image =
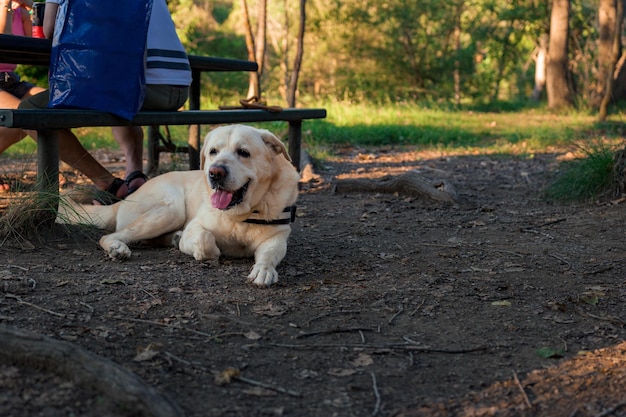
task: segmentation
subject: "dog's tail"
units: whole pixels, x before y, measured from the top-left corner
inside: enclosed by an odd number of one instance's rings
[[[104,230],[114,230],[116,225],[116,219],[118,204],[103,206],[83,204],[79,204],[67,195],[60,198],[56,222],[64,224],[76,224],[91,225]]]

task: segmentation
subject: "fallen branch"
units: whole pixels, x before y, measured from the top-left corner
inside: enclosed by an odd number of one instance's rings
[[[373,390],[376,400],[374,409],[371,415],[373,417],[377,415],[378,415],[379,411],[380,411],[381,399],[380,393],[377,384],[376,377],[374,373],[375,372],[370,372],[372,380]]]
[[[77,386],[89,386],[109,397],[116,403],[122,403],[126,409],[135,410],[144,415],[159,417],[170,417],[185,416],[183,410],[173,401],[164,397],[153,387],[148,385],[133,373],[107,359],[72,344],[50,338],[45,336],[16,329],[0,326],[0,363],[11,364],[17,364],[21,366],[42,368],[63,376],[74,381]]]
[[[299,334],[295,336],[296,339],[314,336],[320,335],[324,335],[342,333],[357,332],[370,331],[374,331],[370,328],[364,328],[358,327],[360,328],[337,328],[326,330],[299,333]]]
[[[445,181],[443,181],[435,187],[420,176],[417,171],[411,170],[399,176],[387,176],[376,179],[361,178],[351,179],[340,179],[333,182],[333,188],[335,193],[361,193],[365,192],[382,193],[395,193],[420,198],[426,198],[435,201],[451,203],[459,203],[458,196],[452,185]]]
[[[333,348],[345,348],[368,349],[384,349],[405,351],[412,352],[433,353],[456,354],[470,353],[489,350],[493,347],[481,346],[472,348],[462,349],[446,349],[434,348],[426,346],[417,346],[407,343],[372,344],[317,344],[294,344],[272,343],[271,346],[291,348],[310,349]]]
[[[521,383],[515,371],[513,371],[514,380],[517,386],[521,393],[525,403],[528,409],[532,409],[532,404]]]
[[[65,314],[59,313],[37,305],[23,300],[22,298],[16,295],[8,293],[7,292],[4,296],[7,298],[15,299],[19,304],[27,305],[28,306],[39,310],[58,317],[65,318]]]

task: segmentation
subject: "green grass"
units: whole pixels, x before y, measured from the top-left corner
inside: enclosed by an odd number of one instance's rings
[[[562,163],[552,182],[546,190],[546,196],[550,199],[567,202],[593,200],[607,193],[609,197],[616,197],[620,192],[619,188],[620,182],[616,176],[615,163],[615,154],[620,148],[599,142],[590,144],[585,148],[581,149],[585,156],[574,160]],[[621,149],[625,148],[622,143]]]

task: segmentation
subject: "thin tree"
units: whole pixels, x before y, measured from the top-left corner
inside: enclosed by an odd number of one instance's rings
[[[297,47],[293,65],[287,88],[286,94],[287,102],[289,107],[295,107],[299,74],[302,62],[304,51],[304,41],[306,18],[306,0],[300,0],[300,13],[299,26],[297,38]]]
[[[601,25],[601,38],[599,48],[602,44],[602,33],[609,32],[610,36],[605,36],[610,46],[606,51],[598,51],[603,52],[608,55],[603,62],[601,74],[605,79],[600,78],[600,82],[604,81],[604,90],[602,100],[599,107],[599,120],[605,121],[608,114],[608,107],[613,97],[613,93],[615,84],[615,78],[616,67],[622,53],[621,35],[622,31],[624,9],[622,0],[601,0],[600,18],[602,23],[602,4],[607,9],[606,14],[613,19],[608,19],[607,26],[603,32]],[[605,3],[613,3],[609,5]]]
[[[535,52],[535,65],[534,88],[531,96],[531,100],[536,101],[540,100],[546,85],[546,66],[548,51],[548,34],[543,34],[539,39]]]
[[[572,106],[572,95],[568,80],[568,44],[569,26],[570,4],[570,0],[552,0],[552,6],[550,28],[550,35],[546,76],[546,84],[548,100],[548,107],[552,109],[558,109]]]
[[[258,72],[249,72],[249,88],[247,96],[248,99],[254,97],[261,98],[261,82],[264,66],[266,43],[267,11],[267,0],[259,0],[259,13],[257,25],[257,32],[256,39],[253,33],[247,2],[246,0],[241,0],[242,5],[246,46],[248,54],[248,60],[258,63]]]

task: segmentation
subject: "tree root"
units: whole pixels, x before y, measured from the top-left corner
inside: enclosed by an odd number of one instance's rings
[[[387,176],[376,179],[367,179],[363,178],[335,180],[333,190],[337,193],[357,193],[362,192],[395,193],[421,198],[426,198],[434,201],[451,203],[455,204],[460,203],[458,196],[452,185],[445,181],[441,181],[437,186],[433,186],[419,175],[417,171],[411,170],[399,176]]]
[[[185,413],[175,402],[162,396],[154,387],[148,385],[133,373],[105,358],[99,356],[75,345],[37,334],[0,325],[0,363],[15,364],[32,368],[44,369],[71,379],[79,386],[89,386],[108,396],[115,402],[124,405],[126,409],[135,410],[146,416],[163,417],[184,417]]]

